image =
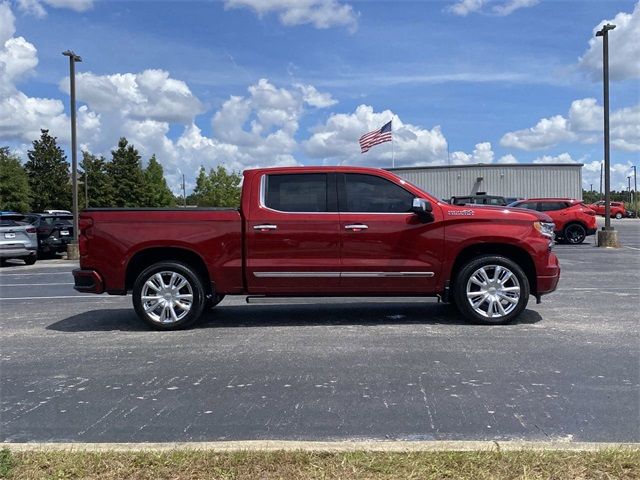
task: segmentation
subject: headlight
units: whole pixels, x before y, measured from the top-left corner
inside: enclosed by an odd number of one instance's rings
[[[536,230],[541,234],[553,240],[555,237],[554,231],[555,229],[555,224],[551,222],[552,223],[537,221],[533,225]]]

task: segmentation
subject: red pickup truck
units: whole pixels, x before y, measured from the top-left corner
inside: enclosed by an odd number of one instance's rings
[[[389,172],[380,169],[349,167],[291,167],[245,170],[240,209],[87,209],[79,216],[80,269],[73,270],[76,291],[122,295],[132,291],[134,307],[139,316],[153,328],[166,330],[183,328],[193,323],[207,307],[215,306],[225,295],[276,296],[437,296],[443,301],[453,303],[468,320],[485,323],[507,323],[522,312],[532,294],[540,301],[540,296],[555,290],[561,273],[557,258],[551,251],[554,241],[554,226],[550,218],[541,212],[484,206],[479,207],[448,205]]]

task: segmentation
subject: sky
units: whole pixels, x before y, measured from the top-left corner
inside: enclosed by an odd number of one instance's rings
[[[208,169],[221,164],[231,170],[280,165],[358,165],[378,167],[484,163],[583,163],[583,188],[598,190],[603,148],[602,40],[593,35],[605,22],[617,24],[609,34],[612,189],[626,189],[632,165],[640,165],[640,1],[541,0],[454,0],[432,1],[269,0],[168,1],[63,0],[0,0],[0,146],[8,146],[22,158],[44,127],[70,152],[69,64],[61,52],[70,48],[83,58],[77,65],[78,143],[82,149],[108,157],[122,135],[138,148],[145,163],[153,153],[163,165],[170,187],[178,193],[183,173],[189,190],[201,165]],[[361,155],[357,138],[393,120],[393,144],[384,143]]]

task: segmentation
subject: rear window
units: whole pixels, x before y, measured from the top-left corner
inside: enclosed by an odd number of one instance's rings
[[[267,207],[271,209],[286,212],[327,212],[327,174],[284,174],[282,175],[267,175],[264,202]]]

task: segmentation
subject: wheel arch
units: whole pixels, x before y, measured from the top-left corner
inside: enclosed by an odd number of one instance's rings
[[[522,268],[526,275],[529,283],[531,294],[537,295],[537,281],[535,265],[529,253],[524,249],[514,245],[497,243],[484,243],[469,246],[460,251],[455,260],[452,267],[450,277],[450,287],[452,291],[455,286],[456,278],[460,270],[473,258],[483,255],[499,255],[510,259],[515,262]]]
[[[163,261],[175,261],[183,263],[193,268],[197,274],[201,277],[205,290],[206,294],[212,293],[212,285],[210,276],[205,262],[201,256],[195,252],[186,248],[176,247],[150,247],[136,252],[131,258],[127,264],[125,279],[125,290],[131,291],[139,274],[148,267],[156,263]]]

